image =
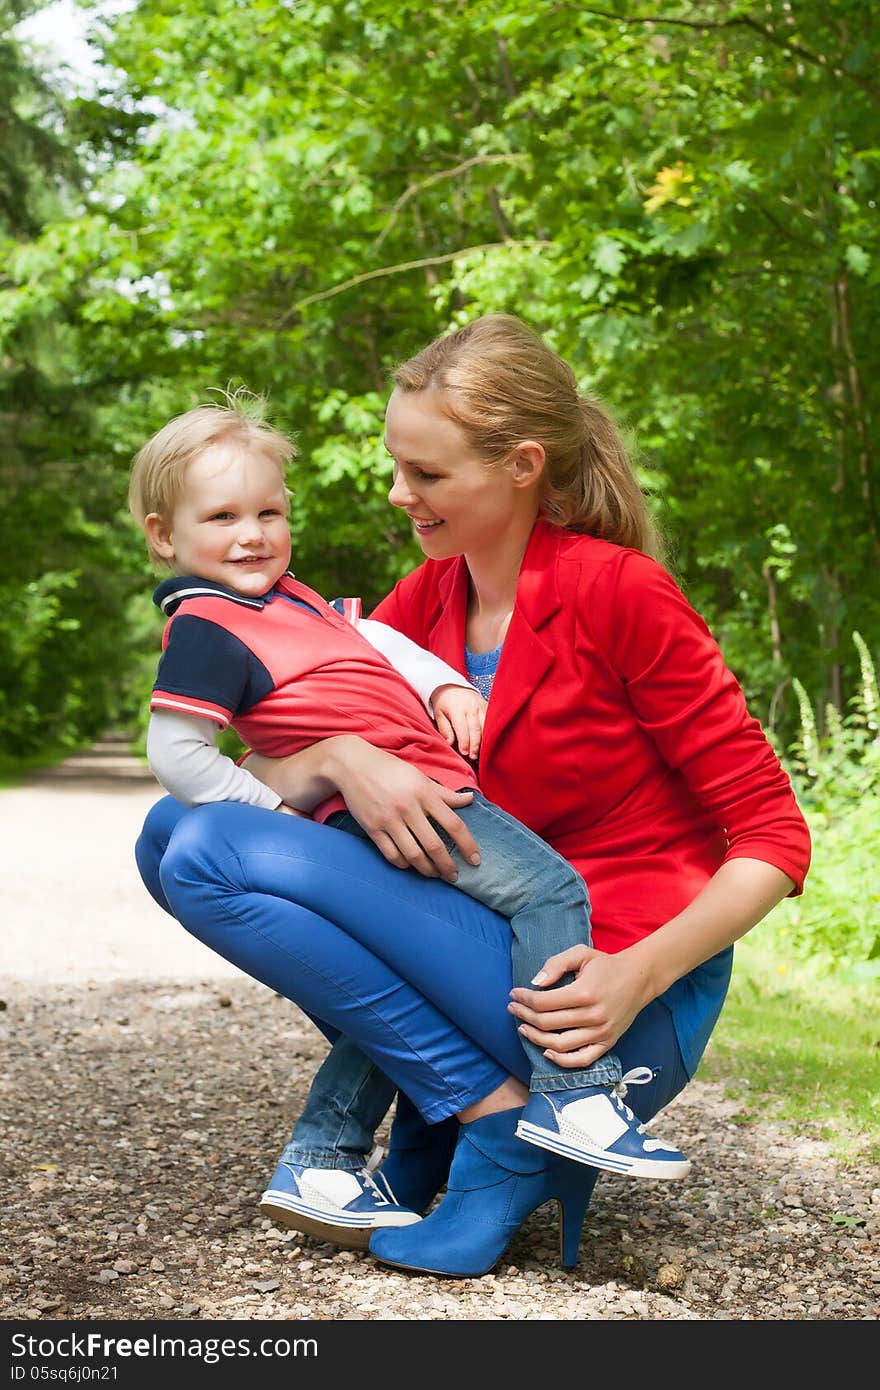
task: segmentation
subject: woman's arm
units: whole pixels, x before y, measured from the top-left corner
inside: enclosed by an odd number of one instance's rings
[[[677,980],[743,936],[785,896],[800,889],[809,863],[810,836],[788,779],[757,720],[750,716],[741,690],[702,618],[692,609],[670,576],[649,558],[628,551],[604,577],[609,587],[588,608],[597,643],[625,685],[626,701],[643,731],[650,735],[667,765],[680,773],[697,803],[724,829],[728,847],[725,860],[687,906],[654,932],[617,954],[604,954],[583,946],[549,959],[543,984],[550,985],[572,970],[578,976],[570,985],[548,992],[514,990],[510,1009],[522,1022],[527,1036],[563,1066],[585,1066],[613,1046],[639,1011]]]
[[[347,807],[389,863],[399,868],[413,867],[428,878],[440,876],[453,883],[458,875],[454,861],[438,832],[438,827],[452,838],[460,853],[476,864],[480,860],[477,844],[454,808],[470,804],[473,793],[450,791],[395,755],[374,747],[356,735],[343,735],[321,741],[288,758],[271,759],[252,753],[245,761],[250,772],[282,797],[287,804],[301,811],[310,811],[337,792],[344,797]]]
[[[546,987],[573,970],[577,977],[571,984],[548,992],[520,988],[512,990],[509,1011],[521,1020],[521,1032],[558,1064],[568,1067],[584,1067],[611,1049],[639,1012],[678,979],[745,935],[796,886],[791,878],[768,862],[743,857],[725,861],[689,905],[661,928],[617,954],[606,954],[584,946],[550,957],[535,981]]]

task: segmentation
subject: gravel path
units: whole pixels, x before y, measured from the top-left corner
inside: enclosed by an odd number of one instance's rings
[[[275,1227],[257,1214],[256,1202],[304,1096],[324,1041],[294,1007],[218,959],[153,907],[132,868],[131,845],[156,788],[121,746],[107,744],[0,796],[5,921],[0,950],[1,1027],[3,1052],[0,1197],[5,1235],[0,1253],[0,1318],[97,1319],[714,1320],[875,1320],[879,1311],[880,1169],[838,1164],[824,1144],[773,1124],[744,1125],[720,1086],[698,1080],[668,1110],[668,1130],[692,1156],[695,1166],[683,1184],[601,1177],[574,1273],[556,1265],[555,1207],[535,1212],[492,1274],[468,1281],[410,1276],[381,1267],[364,1254],[344,1251]]]

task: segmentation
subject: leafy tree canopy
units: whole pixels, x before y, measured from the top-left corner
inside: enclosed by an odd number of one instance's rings
[[[94,30],[106,67],[106,91],[66,112],[66,129],[89,175],[41,230],[14,228],[0,310],[6,353],[53,328],[55,371],[89,416],[75,437],[52,436],[51,456],[66,466],[85,519],[111,520],[119,573],[138,568],[124,553],[138,546],[121,515],[129,457],[150,431],[215,386],[241,382],[270,396],[276,421],[296,434],[301,456],[292,473],[296,569],[321,589],[378,598],[419,556],[384,499],[390,476],[380,441],[389,367],[446,328],[487,310],[508,309],[535,325],[632,432],[644,477],[671,540],[675,571],[716,632],[764,722],[786,733],[797,716],[790,678],[842,709],[856,672],[850,633],[857,629],[876,651],[880,635],[877,565],[880,551],[874,433],[878,280],[878,62],[874,19],[856,0],[669,3],[579,5],[553,0],[348,0],[344,3],[217,0],[213,7],[144,1]]]

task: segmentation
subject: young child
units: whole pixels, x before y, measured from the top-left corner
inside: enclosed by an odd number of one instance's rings
[[[170,421],[140,450],[133,464],[129,508],[145,534],[152,557],[173,571],[153,596],[168,618],[153,696],[147,746],[150,768],[167,791],[189,806],[227,799],[299,814],[215,746],[215,733],[230,724],[253,750],[278,758],[330,737],[352,733],[409,761],[447,788],[473,792],[472,803],[456,809],[480,846],[479,863],[459,863],[456,887],[511,919],[513,983],[528,985],[549,955],[590,940],[589,903],[583,880],[546,842],[481,795],[471,763],[478,751],[487,703],[462,675],[384,624],[362,619],[358,600],[327,602],[288,571],[291,556],[285,467],[295,455],[293,443],[263,420],[260,399],[237,393],[223,405],[201,405]],[[312,1118],[305,1162],[281,1161],[260,1209],[298,1229],[325,1236],[335,1227],[356,1228],[355,1243],[365,1245],[372,1229],[419,1220],[366,1172],[364,1142],[394,1098],[394,1085],[342,1037],[321,1066],[322,1096],[332,1089],[339,1112]],[[578,1162],[636,1176],[682,1178],[691,1166],[681,1152],[648,1135],[623,1102],[627,1084],[651,1078],[646,1067],[624,1076],[612,1052],[583,1069],[563,1069],[524,1039],[532,1069],[531,1090],[560,1093],[593,1118],[588,1147],[560,1133],[557,1149]],[[313,809],[313,818],[364,835],[338,795]]]

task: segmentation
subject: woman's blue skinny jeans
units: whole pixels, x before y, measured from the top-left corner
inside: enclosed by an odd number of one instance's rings
[[[137,865],[152,896],[192,934],[243,971],[300,1006],[331,1039],[343,1033],[409,1097],[427,1122],[434,1124],[482,1099],[512,1074],[528,1085],[530,1069],[513,1016],[506,1009],[511,986],[510,935],[508,921],[444,882],[390,866],[371,843],[335,828],[236,803],[219,803],[188,810],[168,796],[151,809],[136,848]],[[624,1071],[643,1064],[659,1070],[652,1082],[631,1090],[626,1101],[642,1121],[651,1118],[688,1083],[668,1009],[656,1000],[639,1014],[615,1047]],[[296,1128],[289,1158],[303,1162]],[[364,1116],[365,1129],[378,1123],[382,1115]]]

